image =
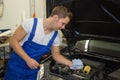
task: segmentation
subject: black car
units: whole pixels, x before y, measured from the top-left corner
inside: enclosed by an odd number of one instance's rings
[[[62,32],[67,42],[67,46],[63,48],[61,48],[61,52],[62,52],[64,56],[71,60],[74,59],[81,59],[84,65],[84,66],[83,70],[72,70],[67,67],[60,64],[59,64],[53,60],[50,61],[49,68],[50,74],[60,77],[66,80],[120,80],[120,0],[46,0],[46,1],[47,16],[49,16],[52,9],[54,7],[58,5],[63,5],[67,7],[71,12],[72,10],[73,16],[71,22],[68,24],[65,30],[62,30]],[[85,70],[86,67],[90,67],[89,68]]]

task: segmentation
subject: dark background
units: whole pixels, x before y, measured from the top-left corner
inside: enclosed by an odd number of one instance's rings
[[[120,39],[120,0],[63,0],[65,1],[57,0],[47,0],[47,18],[50,15],[52,8],[58,5],[63,5],[67,7],[68,7],[69,10],[72,11],[73,15],[73,17],[69,25],[68,25],[64,34],[67,34],[66,30],[69,34],[71,36],[68,36],[73,38],[76,35],[88,37],[93,38],[98,38],[110,40],[115,40],[119,41]]]

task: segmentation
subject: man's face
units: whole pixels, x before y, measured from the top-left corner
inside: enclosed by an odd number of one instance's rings
[[[66,18],[58,18],[58,20],[56,20],[54,28],[55,31],[56,29],[56,31],[61,29],[65,29],[65,26],[69,23],[70,19],[69,17],[64,17]]]

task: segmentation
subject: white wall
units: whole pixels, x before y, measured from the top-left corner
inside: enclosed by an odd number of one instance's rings
[[[45,18],[46,16],[46,0],[36,0],[35,3],[35,5],[36,17],[41,17]]]
[[[4,29],[8,28],[12,29],[13,33],[15,30],[22,21],[27,18],[31,17],[31,12],[30,14],[31,11],[30,0],[3,0],[4,2],[4,10],[3,15],[4,16],[0,17],[0,29]],[[44,11],[45,12],[44,8],[45,4],[44,5],[45,0],[36,0],[35,3],[36,17],[45,17]]]
[[[30,12],[29,5],[29,0],[3,0],[4,2],[4,10],[3,15],[4,16],[0,17],[0,29],[8,28],[13,29],[15,28],[16,30],[16,25],[17,27],[18,23],[19,25],[22,20],[22,13],[25,13],[26,17],[26,18],[30,17],[30,13],[28,12]]]

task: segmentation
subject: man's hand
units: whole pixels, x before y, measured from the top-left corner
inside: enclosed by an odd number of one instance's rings
[[[29,58],[26,62],[28,66],[32,69],[36,69],[41,66],[40,65],[36,60],[35,60],[31,58]]]
[[[72,62],[72,67],[71,65],[70,69],[74,69],[74,70],[78,69],[82,69],[83,68],[83,64],[81,60],[79,59],[73,59]]]

